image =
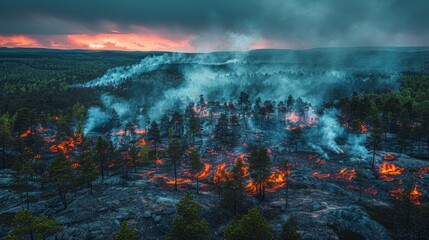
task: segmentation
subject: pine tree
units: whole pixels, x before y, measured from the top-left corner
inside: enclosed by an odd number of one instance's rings
[[[250,176],[253,180],[256,185],[258,194],[261,200],[265,198],[265,187],[267,178],[270,176],[270,160],[267,148],[263,147],[261,147],[261,148],[253,150],[249,159],[249,170]]]
[[[258,209],[253,208],[248,211],[248,213],[243,216],[239,222],[233,219],[224,232],[224,236],[226,240],[247,240],[252,239],[256,240],[263,239],[272,239],[272,233],[270,227],[266,221],[260,213]]]
[[[176,204],[178,217],[172,223],[171,231],[166,237],[167,240],[185,240],[194,239],[203,240],[207,240],[211,239],[211,235],[209,225],[207,221],[201,217],[201,208],[199,204],[193,200],[192,194],[188,193],[181,199],[181,201]]]
[[[133,169],[134,167],[134,172],[137,172],[137,167],[139,164],[139,159],[138,152],[135,145],[133,144],[132,144],[129,150],[129,155],[131,159],[131,164]]]
[[[195,116],[191,116],[190,119],[189,128],[190,134],[192,138],[192,143],[195,144],[195,138],[201,135],[201,125],[200,120],[199,118]]]
[[[176,191],[178,190],[177,185],[177,165],[179,164],[182,154],[182,149],[181,144],[179,140],[174,140],[169,144],[168,149],[168,153],[170,160],[170,164],[172,164],[174,169],[175,188],[175,192]]]
[[[203,164],[201,161],[200,156],[197,150],[198,149],[193,149],[190,154],[189,157],[189,161],[191,168],[191,172],[194,177],[195,179],[196,177],[196,189],[197,195],[199,192],[199,176],[198,176],[204,165]]]
[[[107,155],[108,155],[109,148],[108,143],[99,136],[97,139],[94,151],[95,152],[95,156],[94,157],[99,166],[102,178],[104,179],[105,172],[107,167],[108,159]]]
[[[182,137],[183,133],[183,118],[181,114],[177,111],[176,110],[173,114],[171,121],[171,126],[173,130],[174,136],[175,137],[179,139]]]
[[[301,128],[295,127],[297,128],[293,128],[289,136],[289,141],[291,145],[295,145],[295,152],[299,151],[298,150],[298,145],[299,143],[302,139],[302,133]]]
[[[244,169],[244,163],[242,159],[238,158],[233,167],[225,182],[223,183],[224,187],[224,191],[222,193],[222,200],[221,205],[231,211],[235,216],[243,209],[244,195],[244,178],[245,174]]]
[[[227,114],[221,114],[217,124],[215,127],[214,132],[214,138],[222,144],[226,144],[225,145],[229,144],[228,139],[229,134],[228,123],[228,119],[226,115]]]
[[[289,112],[293,111],[295,103],[295,101],[292,95],[289,95],[286,101],[286,111]]]
[[[375,167],[375,156],[376,150],[379,150],[381,146],[382,138],[382,129],[381,122],[379,119],[379,111],[374,102],[372,100],[369,113],[369,119],[372,124],[373,130],[372,128],[371,137],[369,143],[371,146],[373,152],[372,161],[372,169],[376,168]]]
[[[81,182],[91,189],[91,195],[93,191],[93,187],[92,183],[98,176],[98,172],[95,164],[91,155],[90,141],[85,139],[82,145],[82,153],[80,157],[81,159],[80,164],[80,168],[81,172],[80,177]]]
[[[162,138],[164,138],[168,136],[168,132],[170,128],[170,119],[167,113],[164,113],[160,121],[160,125],[159,130],[160,128],[160,134]]]
[[[283,224],[282,228],[281,239],[284,240],[297,240],[301,239],[301,237],[299,233],[297,232],[298,228],[298,223],[295,216],[291,215],[288,220]]]
[[[140,239],[140,237],[137,230],[135,229],[129,228],[128,225],[127,221],[123,221],[122,223],[121,221],[121,228],[116,235],[115,234],[114,240],[136,240]]]
[[[160,132],[158,126],[158,124],[154,121],[153,121],[149,130],[148,135],[148,140],[152,141],[154,145],[154,155],[156,158],[157,154],[157,145],[161,143],[161,139]]]
[[[67,194],[72,186],[74,175],[73,170],[71,166],[71,162],[63,155],[62,151],[59,151],[56,157],[50,165],[49,168],[49,178],[52,183],[56,186],[63,205],[65,210],[67,208],[68,204],[67,198]]]
[[[3,238],[6,240],[31,239],[45,239],[50,236],[54,235],[63,231],[63,227],[57,224],[55,219],[45,216],[39,217],[35,216],[28,210],[21,210],[16,213],[13,219],[13,226],[11,230],[10,235]]]
[[[3,114],[0,118],[0,147],[2,150],[2,154],[1,156],[3,168],[7,167],[7,156],[6,152],[7,148],[14,139],[13,140],[12,134],[12,130],[13,120],[10,116],[9,114]]]
[[[149,147],[147,145],[143,145],[141,148],[140,153],[139,151],[139,156],[141,160],[141,165],[145,167],[151,164],[149,156]]]
[[[240,92],[240,94],[238,102],[239,108],[245,124],[245,125],[247,129],[247,121],[246,117],[247,113],[250,109],[251,103],[249,99],[249,95],[243,92]]]

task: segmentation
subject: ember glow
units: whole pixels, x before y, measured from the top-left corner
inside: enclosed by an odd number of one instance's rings
[[[412,190],[407,194],[405,190],[406,189],[401,188],[395,189],[390,191],[390,194],[394,199],[402,201],[404,198],[408,198],[409,201],[417,205],[420,205],[421,203],[421,199],[423,195],[421,192],[419,192],[417,184],[415,184]]]
[[[312,176],[317,178],[319,179],[323,179],[328,178],[332,175],[330,173],[322,174],[317,172],[313,172],[312,175]]]
[[[291,112],[289,116],[288,115],[287,120],[293,123],[295,123],[299,121],[300,119],[298,115],[297,115],[293,112]]]
[[[31,129],[30,127],[29,129],[28,129],[23,133],[19,136],[22,138],[24,138],[29,136],[33,134],[34,134]]]
[[[57,153],[55,152],[61,151],[65,154],[67,154],[72,151],[76,146],[81,144],[83,140],[83,138],[81,134],[75,133],[73,137],[67,138],[69,139],[64,140],[58,144],[53,145],[49,148],[51,152]]]
[[[335,178],[338,179],[350,181],[351,180],[355,177],[356,173],[355,169],[347,170],[346,168],[342,168],[335,176]]]
[[[385,175],[401,175],[404,170],[404,168],[399,167],[392,163],[388,163],[386,162],[382,164],[379,170],[379,173]]]
[[[383,157],[384,160],[389,161],[393,161],[396,157],[396,156],[389,153],[385,153],[387,154]]]

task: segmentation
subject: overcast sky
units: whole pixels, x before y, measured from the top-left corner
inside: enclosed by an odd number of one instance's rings
[[[280,48],[303,49],[319,47],[374,46],[429,46],[429,0],[264,0],[82,0],[65,1],[53,0],[1,0],[0,5],[0,45],[8,47],[31,47],[99,49],[192,51],[246,50],[258,48]]]

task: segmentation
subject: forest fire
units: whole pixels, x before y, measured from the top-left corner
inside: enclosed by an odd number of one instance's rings
[[[317,172],[313,172],[312,175],[312,176],[317,178],[319,179],[323,179],[328,178],[332,175],[330,173],[322,174]]]
[[[19,136],[22,138],[24,138],[29,136],[33,134],[34,134],[31,129],[30,127],[29,129],[27,129],[24,133]]]
[[[147,132],[147,130],[145,129],[136,129],[134,132],[139,135],[146,134]]]
[[[139,140],[136,144],[138,146],[146,146],[147,144],[146,140],[143,138]]]
[[[185,184],[187,183],[191,183],[192,181],[191,179],[185,178],[177,178],[177,183],[179,185]],[[167,181],[166,184],[169,185],[175,185],[175,181],[176,182],[173,178],[172,180]]]
[[[399,167],[392,163],[383,163],[380,168],[379,171],[380,174],[389,175],[401,175],[404,170],[404,168]]]
[[[356,173],[355,169],[348,170],[345,168],[344,168],[340,170],[335,176],[336,179],[340,179],[349,181],[351,180],[355,177]]]
[[[406,189],[401,188],[395,189],[390,191],[390,195],[395,199],[401,201],[405,199],[407,199],[411,202],[417,205],[420,205],[421,203],[421,198],[423,195],[422,193],[418,191],[418,189],[417,184],[415,184],[412,190],[407,194],[405,190]]]
[[[289,116],[288,116],[286,120],[288,120],[293,123],[295,123],[299,121],[300,119],[298,115],[297,115],[293,112],[291,112]]]
[[[377,195],[378,191],[377,191],[375,186],[370,187],[366,188],[363,190],[365,193],[368,193],[372,195]]]
[[[286,179],[286,175],[290,174],[290,170],[286,171],[275,169],[268,178],[267,181],[267,186],[266,191],[269,192],[275,192],[282,188],[287,184]]]
[[[155,160],[155,164],[158,165],[163,165],[164,163],[162,159],[158,158]]]
[[[59,151],[61,151],[65,154],[66,154],[73,150],[76,146],[81,144],[83,140],[83,138],[81,134],[75,133],[73,137],[71,137],[68,139],[64,140],[58,144],[54,145],[52,145],[49,149],[50,151],[55,153]]]
[[[360,132],[363,133],[368,132],[368,130],[366,126],[362,123],[359,124],[360,130]]]
[[[321,159],[317,159],[315,162],[315,164],[321,165],[325,165],[326,164],[326,160]]]
[[[206,163],[204,163],[204,168],[201,172],[200,171],[197,175],[199,179],[204,179],[210,176],[212,173],[211,168],[213,167],[210,164]]]
[[[419,175],[420,178],[423,178],[423,174],[428,173],[429,173],[429,166],[423,166],[425,167],[421,167],[415,174]]]
[[[389,153],[385,153],[387,154],[383,157],[384,160],[389,161],[393,161],[396,157],[396,156]]]
[[[214,174],[213,178],[213,182],[217,183],[221,183],[225,182],[228,178],[229,174],[225,169],[226,165],[226,163],[221,163],[223,164],[218,165]]]
[[[410,201],[417,205],[420,205],[421,203],[420,199],[423,195],[423,194],[419,192],[417,188],[417,184],[415,184],[413,189],[410,193],[409,195],[410,199]]]

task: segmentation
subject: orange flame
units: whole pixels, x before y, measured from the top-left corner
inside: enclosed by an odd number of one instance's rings
[[[147,144],[144,138],[140,139],[136,144],[138,146],[146,146]]]
[[[76,133],[75,132],[74,137],[70,137],[69,139],[63,141],[56,145],[53,145],[49,148],[51,152],[56,152],[61,151],[65,154],[66,154],[74,149],[76,145],[78,145],[82,143],[83,141],[83,136],[80,134]]]
[[[323,174],[317,173],[319,172],[316,172],[312,173],[312,176],[317,178],[319,179],[323,179],[328,178],[332,175],[329,173]]]
[[[355,177],[356,173],[355,169],[348,170],[345,168],[344,168],[340,170],[338,174],[335,175],[335,178],[349,181],[353,179]]]
[[[372,187],[365,188],[363,191],[370,194],[375,195],[378,193],[375,187],[376,186],[372,186]]]
[[[31,130],[31,128],[27,129],[23,134],[20,135],[21,138],[29,137],[28,136],[33,134]]]
[[[78,163],[74,163],[70,166],[74,169],[76,169],[80,167],[81,165]]]
[[[226,181],[229,175],[229,173],[225,170],[226,164],[227,163],[223,163],[219,165],[218,165],[214,174],[213,178],[213,182],[218,183],[222,183]]]
[[[397,157],[391,154],[387,153],[386,154],[383,158],[383,159],[387,161],[391,161],[395,159]]]
[[[367,132],[368,130],[366,126],[362,123],[360,123],[360,132],[363,133]]]
[[[326,163],[326,161],[322,159],[318,159],[314,162],[321,165],[327,164]]]
[[[290,116],[286,119],[293,123],[295,123],[299,121],[300,120],[298,115],[297,115],[293,112],[291,112]]]
[[[157,158],[155,161],[156,165],[163,165],[164,163],[162,159]]]
[[[399,175],[403,173],[404,168],[399,167],[392,163],[386,163],[386,162],[382,164],[379,170],[380,175],[381,174],[390,175]]]
[[[197,175],[199,179],[203,179],[209,177],[211,174],[211,165],[207,163],[204,163],[204,168],[201,172],[200,171]]]
[[[145,129],[137,129],[136,128],[135,133],[139,135],[144,134],[148,131]]]
[[[177,178],[177,184],[179,185],[187,183],[191,183],[192,181],[191,179],[183,178]],[[175,184],[175,180],[173,179],[168,181],[165,183],[168,185],[173,185]]]
[[[417,188],[417,184],[415,184],[413,189],[410,193],[410,195],[409,193],[410,201],[417,205],[420,205],[421,204],[420,199],[423,195],[423,194],[419,192]]]
[[[420,198],[424,195],[418,191],[417,184],[415,184],[413,190],[409,193],[408,198],[411,202],[417,205],[420,205],[421,203]],[[398,200],[402,200],[405,196],[405,190],[401,188],[397,189],[395,189],[390,191],[390,195],[395,199]]]

